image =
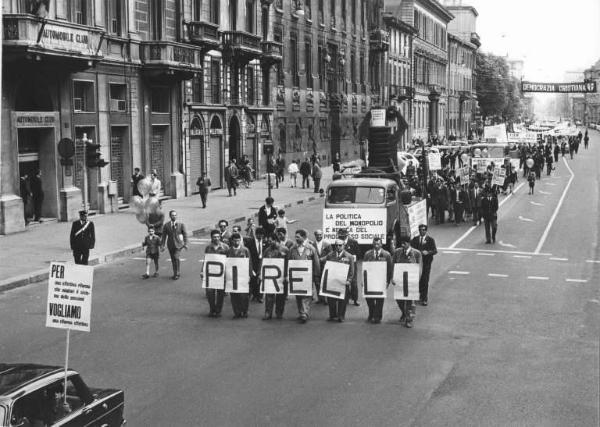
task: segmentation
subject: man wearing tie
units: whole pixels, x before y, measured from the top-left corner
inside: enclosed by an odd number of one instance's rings
[[[310,242],[316,250],[317,255],[319,259],[319,263],[322,271],[324,266],[326,256],[330,253],[332,249],[330,244],[323,239],[323,231],[319,229],[314,232],[315,240]],[[327,304],[326,297],[318,296],[317,304],[321,303],[323,304]],[[316,280],[315,284],[317,295],[319,295],[320,289],[320,281]]]
[[[422,259],[422,254],[417,250],[411,248],[408,237],[400,237],[400,247],[394,253],[392,261],[394,264],[399,263],[413,263],[421,265]],[[412,328],[414,319],[416,312],[415,301],[409,300],[397,300],[397,304],[401,311],[400,323],[407,328]],[[392,284],[396,286],[400,286],[403,284],[395,283],[392,278]],[[422,268],[421,271],[421,278],[422,276]]]
[[[472,188],[469,191],[469,196],[471,207],[473,219],[473,225],[480,225],[480,212],[482,197],[482,192],[477,181],[475,181]]]
[[[386,261],[386,284],[389,284],[392,278],[393,271],[393,267],[391,254],[382,248],[382,241],[380,237],[375,237],[373,240],[373,245],[372,249],[366,252],[362,262],[377,261]],[[381,323],[382,317],[382,313],[385,297],[379,298],[366,298],[369,313],[368,318],[368,322],[377,324]]]
[[[342,240],[336,239],[333,245],[333,250],[326,257],[326,261],[329,261],[348,264],[349,266],[346,282],[344,297],[344,299],[340,299],[329,297],[327,300],[329,307],[329,316],[328,321],[337,321],[341,323],[345,321],[345,317],[346,307],[349,300],[351,284],[352,284],[354,276],[354,256],[344,249],[344,244]]]
[[[342,228],[338,230],[338,239],[342,240],[344,246],[344,250],[354,256],[353,268],[356,269],[356,264],[361,256],[361,252],[360,247],[357,241],[349,237],[347,228]],[[351,285],[350,290],[350,299],[352,299],[355,306],[359,306],[358,297],[359,294],[358,289],[357,280],[354,275]]]
[[[180,253],[183,248],[187,249],[187,244],[188,242],[186,229],[183,223],[177,221],[177,213],[174,209],[169,212],[170,221],[166,223],[163,227],[161,250],[164,250],[165,244],[168,248],[173,268],[173,273],[172,280],[178,280],[180,276]]]
[[[414,237],[410,243],[411,247],[421,252],[422,256],[422,263],[423,267],[419,283],[420,300],[422,306],[428,306],[428,295],[429,279],[432,261],[433,261],[433,256],[437,254],[437,250],[435,240],[431,237],[427,235],[427,224],[420,224],[418,228],[419,232],[419,236]]]
[[[262,264],[263,254],[266,246],[264,229],[261,226],[255,229],[255,238],[248,238],[244,239],[244,245],[248,248],[250,255],[250,266],[251,270],[250,285],[250,295],[252,300],[261,303],[263,300],[260,291],[260,272]]]

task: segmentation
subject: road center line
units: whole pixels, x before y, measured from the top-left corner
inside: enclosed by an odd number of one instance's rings
[[[470,273],[471,272],[463,271],[450,271],[447,273],[451,274],[462,275],[469,275]]]
[[[527,276],[528,279],[533,280],[549,280],[549,277],[539,276]]]
[[[528,255],[513,255],[514,258],[522,258],[529,259],[532,257]]]
[[[453,243],[449,247],[448,249],[453,249],[469,235],[473,230],[477,228],[476,226],[471,226],[466,232]],[[499,207],[500,207],[516,192],[526,183],[523,182],[520,184],[508,195],[499,203]]]
[[[540,251],[544,243],[555,220],[565,198],[569,188],[575,176],[567,161],[563,158],[564,164],[571,174],[571,176],[562,194],[550,220],[547,225],[537,246],[534,253],[538,254]]]
[[[460,252],[458,251],[443,251],[444,254],[460,254]]]
[[[509,276],[505,274],[488,273],[489,278],[490,277],[506,278]]]
[[[568,261],[568,258],[551,257],[550,256],[549,260],[560,261]]]
[[[534,254],[533,252],[519,251],[504,250],[498,249],[499,250],[486,249],[462,248],[454,248],[449,252],[454,253],[455,251],[466,252],[485,252],[503,254],[516,254],[525,255],[530,257],[534,255],[539,256],[551,256],[551,253],[544,253]],[[448,250],[451,248],[438,248],[438,250]]]
[[[583,283],[587,283],[587,280],[583,279],[570,279],[568,278],[567,277],[566,282]]]
[[[587,263],[600,263],[600,260],[586,260]]]
[[[495,256],[495,254],[493,253],[487,253],[480,252],[476,253],[476,255],[481,256]]]

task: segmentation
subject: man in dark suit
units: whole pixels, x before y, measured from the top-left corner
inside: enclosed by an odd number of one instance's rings
[[[238,168],[235,163],[235,159],[231,159],[229,166],[225,170],[225,179],[229,197],[232,196],[231,192],[233,189],[233,196],[237,195],[236,191],[237,189],[237,181],[239,174]]]
[[[497,228],[497,222],[498,200],[496,194],[491,188],[487,188],[484,196],[482,200],[481,213],[484,220],[486,239],[486,244],[495,243],[495,240]]]
[[[272,197],[267,197],[265,200],[265,204],[259,210],[258,216],[259,226],[262,227],[265,232],[265,235],[273,235],[276,227],[275,222],[277,218],[277,209],[273,206],[274,200]]]
[[[477,181],[475,181],[472,188],[469,189],[469,196],[470,204],[472,212],[473,220],[473,225],[479,225],[480,221],[480,213],[482,198],[483,193]]]
[[[70,246],[73,253],[75,263],[77,264],[88,265],[89,251],[95,247],[95,234],[94,223],[87,220],[87,210],[80,210],[79,213],[80,219],[73,222],[70,235]]]
[[[318,256],[321,269],[322,272],[324,267],[326,257],[333,249],[331,245],[323,239],[323,231],[319,229],[314,232],[315,240],[311,240],[310,243],[315,248],[317,256]],[[320,290],[320,281],[316,281],[315,284],[316,289],[318,298],[317,303],[327,304],[326,297],[319,296]]]
[[[164,250],[165,244],[168,248],[173,268],[173,274],[172,279],[175,280],[179,279],[180,275],[180,253],[183,248],[187,249],[188,242],[186,228],[184,224],[177,220],[177,213],[174,209],[169,212],[170,221],[163,225],[163,229],[161,245],[161,250]]]
[[[344,244],[344,250],[354,256],[353,270],[356,270],[356,265],[361,256],[361,252],[360,247],[357,241],[353,239],[348,236],[348,230],[344,228],[338,230],[338,239],[342,240]],[[358,292],[357,279],[356,275],[353,275],[352,281],[350,289],[350,299],[352,299],[355,306],[360,306],[360,303],[358,301]]]
[[[460,222],[464,222],[463,215],[468,197],[466,191],[462,188],[460,184],[455,184],[452,188],[451,198],[451,202],[454,208],[454,217],[455,223],[457,226]]]
[[[386,284],[388,287],[392,279],[393,271],[393,266],[391,254],[382,248],[382,241],[380,237],[375,237],[373,240],[373,245],[372,249],[366,252],[362,262],[371,262],[382,261],[386,262]],[[366,298],[368,309],[368,322],[377,324],[381,323],[382,317],[382,313],[385,297],[379,298]]]
[[[260,272],[262,264],[263,254],[266,248],[265,232],[261,226],[255,229],[255,238],[244,238],[244,245],[249,250],[250,256],[250,263],[251,275],[249,284],[250,290],[250,294],[252,301],[262,303],[262,297],[260,291]]]
[[[423,266],[419,284],[419,289],[421,301],[421,305],[426,306],[428,305],[428,292],[430,271],[433,258],[437,253],[437,247],[434,239],[427,234],[427,230],[428,228],[426,224],[420,224],[418,228],[419,230],[419,235],[413,238],[410,243],[411,247],[420,251],[422,255]]]

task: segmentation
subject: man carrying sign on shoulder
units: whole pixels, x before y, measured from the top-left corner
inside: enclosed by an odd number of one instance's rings
[[[284,290],[282,294],[275,294],[265,293],[265,314],[262,320],[272,320],[273,308],[275,307],[276,318],[281,320],[284,312],[287,295],[287,282],[284,278]],[[286,247],[278,242],[275,236],[269,235],[265,237],[266,243],[263,255],[265,259],[278,258],[287,258],[289,251]]]
[[[392,278],[393,270],[392,258],[391,254],[382,248],[382,239],[376,236],[373,240],[373,248],[367,251],[363,259],[363,262],[380,261],[386,261],[386,283],[389,287]],[[382,317],[382,313],[385,297],[379,298],[367,298],[368,312],[369,310],[368,321],[377,324],[381,323]]]
[[[232,307],[234,314],[234,319],[241,318],[248,318],[249,296],[248,292],[242,293],[237,293],[231,292],[230,296]],[[242,238],[239,233],[233,233],[231,239],[232,245],[225,254],[229,258],[250,258],[250,254],[249,249],[241,245]],[[251,272],[250,263],[248,263],[249,271],[249,275]]]
[[[288,260],[311,260],[312,264],[313,280],[318,281],[320,277],[320,268],[319,259],[313,246],[309,244],[307,240],[308,234],[305,229],[298,229],[295,234],[295,239],[296,243],[290,250],[288,256]],[[309,317],[312,298],[312,296],[296,296],[296,299],[299,315],[298,319],[300,323],[306,323]]]
[[[392,260],[394,264],[399,263],[413,263],[422,265],[422,254],[417,250],[412,248],[409,239],[406,237],[400,237],[400,248],[395,250]],[[415,300],[397,300],[398,307],[400,308],[402,314],[400,320],[401,324],[408,328],[412,328],[414,319],[416,312]],[[392,278],[392,284],[395,286],[400,286],[403,284],[397,283]]]
[[[209,317],[220,317],[223,305],[224,297],[224,289],[216,289],[206,288],[206,294],[209,302],[210,310]],[[221,233],[218,229],[211,230],[211,241],[205,249],[205,254],[215,254],[226,255],[229,249],[229,246],[221,241]],[[203,271],[200,274],[202,281],[203,277]]]
[[[344,299],[326,298],[329,306],[329,316],[328,321],[333,321],[338,320],[340,323],[345,321],[345,314],[350,295],[351,286],[354,278],[354,256],[345,250],[344,249],[344,242],[340,239],[336,239],[333,245],[333,251],[326,256],[326,263],[329,261],[348,264],[349,266],[346,282],[346,287],[344,295]]]

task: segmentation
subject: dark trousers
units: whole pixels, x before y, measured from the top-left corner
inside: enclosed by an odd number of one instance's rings
[[[306,188],[310,188],[310,184],[309,175],[302,175],[302,187],[305,188],[305,182],[306,184]]]
[[[231,304],[235,317],[239,317],[247,315],[249,304],[249,297],[247,293],[230,293]]]
[[[349,299],[350,299],[355,302],[357,302],[359,295],[358,287],[357,282],[356,275],[355,275],[351,282]],[[348,295],[348,292],[345,293]]]
[[[202,203],[202,207],[204,208],[206,207],[207,199],[207,194],[209,193],[204,192],[200,192],[201,201]]]
[[[282,317],[284,312],[286,301],[287,296],[285,292],[284,294],[265,294],[265,315],[270,318],[273,313],[273,308],[275,308],[275,313],[278,318]]]
[[[455,223],[459,224],[458,223],[463,221],[463,203],[455,203],[454,205],[454,209]]]
[[[227,187],[229,196],[231,196],[231,195],[232,189],[235,196],[236,195],[237,183],[237,182],[236,178],[230,178],[227,182]]]
[[[320,178],[313,178],[314,184],[314,192],[317,193],[319,192],[320,186]]]
[[[476,223],[480,220],[479,208],[478,207],[474,207],[472,208],[473,222]]]
[[[88,265],[89,253],[89,249],[74,249],[73,252],[74,260],[75,264]]]
[[[257,276],[255,276],[250,278],[249,287],[250,295],[253,299],[257,300],[261,300],[262,298],[260,291],[260,278]]]
[[[412,320],[410,321],[414,320],[416,309],[414,301],[408,300],[396,300],[398,306],[401,312],[402,318]]]
[[[497,219],[485,219],[484,221],[485,225],[486,241],[488,241],[495,240],[497,228]]]
[[[34,195],[33,197],[34,213],[34,220],[38,221],[41,217],[41,213],[42,205],[44,199],[44,195],[43,194],[41,195]]]
[[[429,279],[431,268],[432,261],[428,260],[423,260],[423,267],[419,283],[419,287],[420,297],[421,301],[428,301],[428,295]]]
[[[329,318],[336,318],[345,319],[346,306],[347,306],[349,299],[349,295],[350,291],[349,286],[346,286],[345,294],[343,299],[339,299],[328,297],[327,300],[329,307]]]
[[[385,298],[367,298],[366,301],[368,306],[368,310],[369,314],[368,317],[369,320],[382,320],[382,312]]]
[[[210,312],[216,314],[220,314],[222,310],[223,306],[224,298],[224,290],[210,289],[206,289],[206,293],[208,300],[210,308]]]
[[[181,250],[176,248],[168,248],[173,269],[173,275],[177,277],[180,273],[180,254]]]

